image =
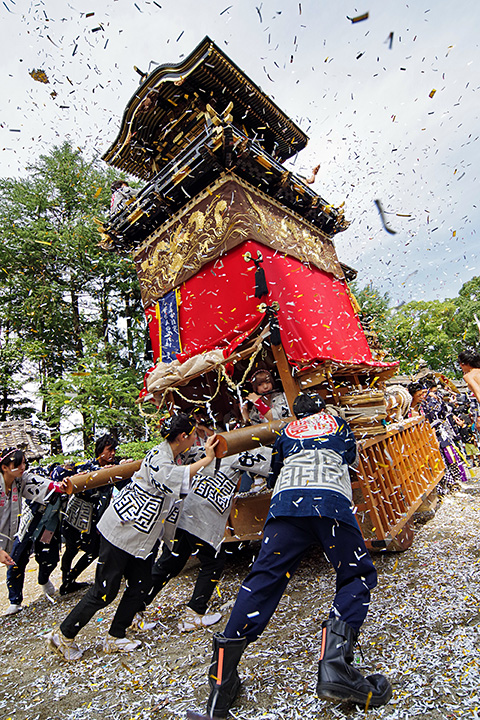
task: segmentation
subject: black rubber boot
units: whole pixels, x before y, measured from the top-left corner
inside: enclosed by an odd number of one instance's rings
[[[353,647],[356,640],[356,633],[350,626],[342,621],[330,618],[322,623],[322,647],[318,675],[317,693],[319,697],[337,701],[347,701],[375,707],[388,703],[392,694],[392,688],[386,677],[381,674],[376,674],[365,677],[352,665],[353,659]]]
[[[213,639],[213,655],[209,673],[209,681],[211,692],[207,704],[207,713],[208,717],[223,719],[227,717],[230,708],[234,702],[241,686],[241,682],[237,672],[237,666],[247,644],[246,638],[234,639],[226,638],[221,634],[214,634]]]

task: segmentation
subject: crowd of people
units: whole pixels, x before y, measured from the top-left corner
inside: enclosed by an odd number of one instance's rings
[[[44,594],[51,596],[56,592],[50,576],[60,560],[60,547],[63,539],[64,548],[61,560],[62,581],[59,591],[62,596],[86,587],[87,583],[78,583],[77,578],[99,555],[99,536],[96,525],[111,499],[112,485],[90,490],[68,497],[65,493],[68,488],[67,478],[75,474],[90,472],[115,463],[117,441],[111,434],[105,434],[95,443],[95,459],[62,466],[56,463],[47,468],[28,470],[25,453],[21,449],[7,448],[2,452],[0,463],[1,476],[3,480],[0,523],[9,524],[10,534],[0,530],[0,549],[8,555],[2,562],[9,565],[7,573],[7,585],[10,604],[5,614],[14,615],[22,609],[25,569],[33,551],[39,567],[38,581]],[[72,569],[72,563],[80,552],[80,556]]]
[[[77,581],[84,568],[97,559],[95,580],[61,624],[47,635],[48,647],[66,661],[79,661],[83,653],[75,638],[96,613],[117,599],[123,579],[127,583],[102,646],[105,652],[131,652],[142,643],[126,635],[132,625],[148,630],[155,625],[144,620],[143,612],[170,580],[180,573],[190,556],[196,554],[201,564],[192,594],[178,625],[181,632],[218,624],[222,613],[208,613],[208,604],[225,565],[224,532],[234,497],[247,473],[264,476],[273,492],[260,552],[243,584],[224,631],[213,635],[214,652],[209,673],[210,694],[207,704],[208,717],[225,718],[241,687],[237,667],[247,645],[259,639],[307,548],[318,543],[336,572],[336,591],[328,618],[323,623],[317,689],[319,697],[376,706],[389,702],[392,692],[389,681],[380,673],[364,677],[353,665],[353,647],[368,610],[371,590],[376,586],[376,574],[353,511],[349,467],[355,467],[358,457],[355,438],[345,419],[328,411],[321,396],[314,393],[300,393],[293,404],[293,416],[271,447],[222,458],[216,458],[217,432],[223,428],[205,413],[174,414],[161,425],[162,442],[150,451],[133,477],[114,488],[110,485],[67,496],[69,476],[116,464],[116,438],[107,434],[97,440],[94,460],[70,466],[51,466],[45,476],[27,469],[24,451],[8,447],[0,455],[0,562],[8,566],[7,581],[10,603],[7,614],[13,615],[21,610],[25,568],[33,552],[39,565],[38,582],[46,596],[56,592],[49,576],[58,563],[63,540],[61,595],[83,590],[87,584]],[[435,430],[447,470],[441,487],[444,493],[466,478],[472,464],[479,464],[480,356],[462,354],[459,359],[471,395],[452,392],[429,376],[408,386],[412,399],[409,413],[425,415]],[[275,389],[273,375],[262,368],[251,377],[252,391],[245,400],[242,414],[245,422],[262,423],[291,414],[284,393]]]
[[[458,487],[460,482],[466,482],[470,477],[470,471],[480,464],[480,426],[479,401],[474,394],[455,392],[432,375],[408,384],[408,390],[412,397],[410,415],[422,415],[426,417],[435,431],[445,466],[445,473],[437,488],[438,494],[443,495]]]

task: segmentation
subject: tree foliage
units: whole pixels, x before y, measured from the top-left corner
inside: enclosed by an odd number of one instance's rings
[[[397,308],[390,308],[388,295],[383,295],[370,284],[361,290],[353,289],[362,311],[362,320],[366,319],[377,332],[384,347],[392,358],[400,361],[400,372],[415,373],[422,363],[426,363],[431,369],[442,372],[451,377],[460,377],[457,361],[458,353],[466,347],[475,347],[479,345],[479,331],[474,316],[480,317],[480,277],[474,277],[462,286],[458,297],[441,301],[412,301]]]
[[[370,283],[360,290],[356,282],[351,282],[350,287],[360,307],[362,324],[377,334],[381,342],[385,340],[386,327],[389,316],[390,297],[387,292],[383,294]]]
[[[42,390],[46,403],[46,416],[50,420],[70,414],[75,410],[82,416],[82,429],[85,448],[92,446],[95,438],[106,428],[117,437],[124,438],[141,437],[145,431],[144,422],[135,405],[138,394],[138,374],[134,368],[125,367],[117,361],[109,359],[103,348],[93,348],[90,339],[85,338],[86,354],[69,370],[65,372],[62,377],[48,379]]]
[[[460,332],[455,301],[447,300],[443,301],[412,301],[391,314],[386,328],[386,343],[391,354],[400,360],[400,369],[405,372],[413,373],[418,371],[419,366],[422,362],[427,364],[432,370],[444,372],[448,375],[453,376],[456,370],[456,360],[458,353],[458,340]]]
[[[126,437],[135,436],[139,427],[134,401],[142,371],[144,324],[137,279],[132,261],[99,249],[97,223],[103,219],[110,203],[110,186],[115,176],[111,169],[101,169],[95,161],[87,162],[78,149],[65,142],[30,166],[26,179],[0,179],[0,230],[3,241],[0,248],[0,313],[1,353],[7,362],[0,376],[0,396],[3,400],[3,414],[18,415],[16,374],[30,369],[30,375],[39,387],[45,416],[57,437],[62,409],[69,406],[80,408],[84,419],[85,442],[99,426],[120,428]],[[87,367],[89,383],[77,381],[82,367]]]
[[[479,328],[474,317],[480,318],[480,276],[476,276],[464,284],[459,292],[459,296],[456,301],[458,321],[462,329],[461,342],[461,346],[478,347],[480,342]]]

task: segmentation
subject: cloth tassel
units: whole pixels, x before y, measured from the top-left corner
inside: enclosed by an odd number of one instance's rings
[[[254,260],[256,268],[255,273],[255,297],[260,298],[268,294],[268,288],[265,274],[264,270],[261,266],[259,261]]]

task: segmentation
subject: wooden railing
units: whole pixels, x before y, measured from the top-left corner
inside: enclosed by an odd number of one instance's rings
[[[445,467],[434,431],[428,422],[421,416],[390,427],[385,434],[375,436],[359,442],[360,463],[356,472],[352,472],[353,499],[359,524],[368,547],[372,549],[406,549],[411,542],[409,522],[413,515],[433,491],[445,473]]]

